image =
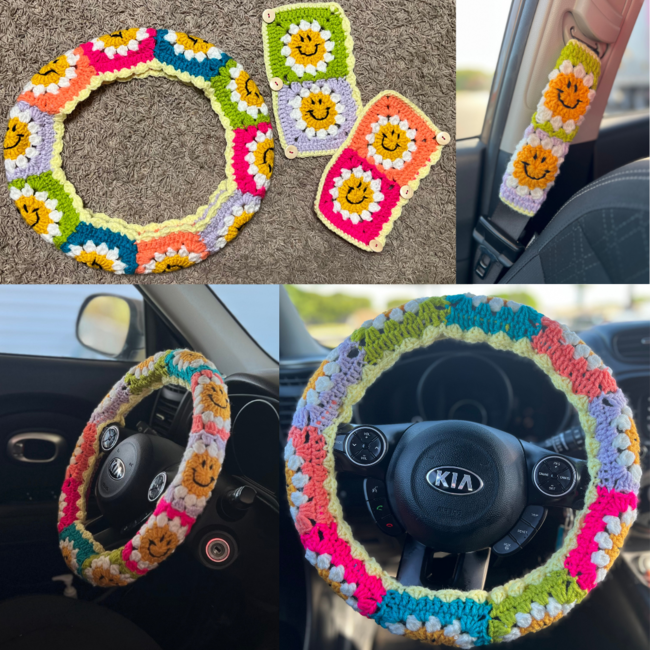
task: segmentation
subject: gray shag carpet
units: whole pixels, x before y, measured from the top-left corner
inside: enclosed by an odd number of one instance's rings
[[[205,283],[455,283],[455,147],[449,144],[396,223],[381,255],[359,250],[328,230],[315,215],[312,204],[328,157],[286,160],[276,141],[276,163],[271,187],[259,211],[233,242],[205,261],[187,270],[161,275],[119,276],[82,266],[42,240],[22,221],[6,190],[0,190],[0,281],[4,283]],[[88,208],[138,223],[160,222],[195,212],[224,177],[224,130],[201,91],[170,80],[151,78],[104,86],[79,105],[66,122],[63,157],[64,169]],[[0,0],[0,113],[6,116],[24,85],[42,65],[81,43],[117,29],[135,26],[170,28],[199,35],[229,53],[255,79],[270,106],[271,92],[265,77],[261,31],[262,10],[282,3],[247,0],[228,1],[110,0]],[[455,134],[455,3],[451,0],[339,0],[351,21],[355,49],[357,81],[364,104],[384,89],[394,89],[419,105],[439,129]]]

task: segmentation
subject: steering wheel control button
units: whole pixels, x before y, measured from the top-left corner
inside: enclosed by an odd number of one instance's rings
[[[386,441],[382,433],[376,429],[369,427],[359,427],[351,432],[346,439],[346,453],[352,462],[358,465],[365,466],[374,465],[382,459],[386,451],[387,445]]]
[[[524,511],[522,515],[521,519],[534,527],[534,528],[538,529],[543,522],[546,516],[546,509],[542,506],[538,506],[534,505],[532,506],[528,506]]]
[[[167,474],[164,472],[160,472],[153,480],[149,488],[148,493],[148,500],[152,502],[156,502],[160,497],[163,493],[166,486],[167,480]]]
[[[100,444],[102,451],[109,451],[113,449],[117,444],[119,440],[120,436],[120,430],[116,425],[112,425],[104,429],[101,436]]]
[[[520,520],[516,525],[510,532],[510,534],[520,546],[523,546],[535,532],[535,527],[529,524],[523,520]]]
[[[533,474],[533,479],[537,487],[543,494],[553,497],[559,497],[567,494],[574,488],[576,481],[576,471],[573,465],[567,460],[561,457],[552,456],[542,459],[535,467]]]
[[[404,532],[395,519],[392,514],[384,516],[384,517],[376,522],[381,531],[388,535],[395,536],[399,536]]]
[[[372,478],[368,478],[364,480],[364,494],[367,502],[368,501],[375,499],[387,498],[387,494],[385,484],[380,480]]]
[[[391,514],[388,502],[384,497],[380,499],[375,499],[368,501],[368,506],[374,518],[378,520],[387,515]]]
[[[520,550],[521,547],[519,545],[513,538],[508,535],[495,544],[493,545],[492,549],[494,553],[500,556],[505,556],[510,555]]]

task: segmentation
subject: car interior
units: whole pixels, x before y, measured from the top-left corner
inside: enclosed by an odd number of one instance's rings
[[[277,648],[278,590],[278,473],[273,461],[278,423],[278,363],[261,348],[209,286],[173,286],[139,287],[143,300],[125,299],[105,291],[89,296],[79,310],[76,333],[80,344],[100,352],[93,358],[66,358],[12,354],[0,354],[3,378],[0,394],[0,648],[100,648],[205,649],[217,647],[267,649]],[[156,352],[183,347],[204,353],[224,375],[230,401],[232,429],[221,474],[205,509],[185,541],[159,569],[126,586],[101,589],[72,576],[63,559],[57,537],[57,509],[64,473],[74,446],[92,412],[109,390],[136,362]],[[190,392],[173,384],[149,394],[127,415],[126,426],[117,429],[121,440],[135,434],[183,451],[190,431],[193,405]],[[110,512],[99,508],[96,474],[88,496],[89,529],[110,551],[130,539],[154,506],[125,524],[124,511]],[[114,338],[105,321],[92,320],[99,300],[126,302],[127,332]],[[51,286],[49,292],[65,291],[65,287]],[[148,487],[155,471],[143,479]]]
[[[372,480],[359,462],[350,462],[349,448],[337,447],[338,440],[349,440],[349,426],[366,425],[381,431],[388,442],[388,453],[395,453],[397,441],[423,423],[435,422],[446,427],[459,419],[498,429],[520,439],[527,455],[570,457],[577,468],[585,464],[585,437],[574,408],[544,373],[528,359],[494,349],[484,343],[470,344],[450,339],[405,354],[375,381],[354,409],[352,422],[338,430],[335,452],[339,499],[354,536],[381,565],[404,584],[421,584],[428,588],[491,589],[528,572],[546,561],[561,544],[573,524],[574,511],[581,507],[579,496],[574,502],[558,500],[548,506],[546,518],[518,553],[498,555],[496,547],[475,567],[463,566],[461,555],[432,552],[419,576],[420,582],[407,581],[413,540],[401,530],[397,521],[386,527],[386,517],[376,517],[367,494]],[[594,325],[580,332],[580,337],[612,370],[617,383],[628,399],[641,437],[643,476],[638,516],[618,561],[604,582],[575,611],[554,626],[516,641],[521,648],[644,648],[650,641],[647,621],[650,614],[650,465],[647,450],[650,440],[650,386],[649,365],[650,321],[632,321]],[[283,493],[280,500],[280,548],[283,573],[289,577],[280,584],[281,646],[287,649],[305,648],[375,650],[416,647],[418,642],[389,633],[361,616],[333,593],[306,559]],[[293,414],[308,381],[330,351],[312,338],[283,287],[280,299],[280,450],[284,449]]]
[[[604,114],[611,88],[644,0],[513,0],[494,77],[482,132],[478,137],[461,139],[457,143],[457,283],[580,283],[649,282],[648,184],[649,172],[649,115],[647,109],[608,116]],[[601,61],[601,74],[594,104],[567,154],[556,183],[539,211],[531,219],[509,209],[499,199],[499,186],[511,156],[532,115],[545,81],[562,47],[573,37],[597,53]]]

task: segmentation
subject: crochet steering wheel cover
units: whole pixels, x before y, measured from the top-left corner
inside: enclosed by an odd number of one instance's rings
[[[297,407],[285,452],[287,487],[292,515],[308,559],[337,594],[357,611],[398,635],[465,648],[512,640],[550,625],[578,604],[605,576],[617,556],[635,517],[641,472],[638,437],[631,412],[610,371],[577,335],[527,306],[496,298],[468,294],[418,299],[388,311],[367,322],[330,353],[309,382]],[[577,410],[585,433],[590,481],[584,504],[563,544],[544,565],[489,592],[447,590],[435,591],[422,587],[405,587],[381,568],[353,536],[338,500],[333,448],[338,426],[352,419],[352,409],[380,374],[394,365],[402,354],[445,338],[488,344],[497,349],[511,351],[535,362]]]
[[[59,544],[65,561],[72,572],[95,586],[109,587],[126,585],[155,568],[184,541],[209,499],[221,469],[230,432],[230,405],[225,384],[216,367],[201,354],[187,350],[177,349],[158,353],[135,366],[117,383],[94,411],[75,447],[65,477],[59,502],[58,522]],[[86,528],[88,492],[102,456],[106,453],[100,447],[101,433],[110,424],[124,426],[126,415],[149,394],[167,384],[182,386],[192,393],[194,408],[190,436],[177,473],[156,505],[154,512],[125,546],[111,551],[105,550]],[[166,553],[154,557],[149,555],[145,542],[158,539],[166,534]],[[199,486],[193,480],[195,464],[206,460],[206,480]],[[215,406],[215,398],[226,406]]]
[[[212,44],[192,35],[165,29],[122,29],[83,44],[42,67],[30,80],[12,108],[4,144],[4,160],[10,195],[27,224],[44,239],[80,262],[119,274],[141,274],[174,271],[197,263],[222,249],[256,213],[269,185],[274,163],[274,142],[268,107],[255,83],[241,65]],[[94,90],[106,83],[150,76],[176,79],[201,89],[218,115],[226,135],[226,177],[208,199],[208,203],[187,217],[141,226],[88,210],[61,168],[65,118]]]

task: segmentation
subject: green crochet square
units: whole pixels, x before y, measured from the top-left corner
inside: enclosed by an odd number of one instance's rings
[[[251,126],[255,126],[260,123],[265,122],[270,122],[269,112],[269,108],[265,103],[266,113],[259,112],[258,117],[253,117],[244,110],[240,110],[238,106],[238,102],[232,99],[233,90],[228,87],[234,79],[231,74],[231,70],[238,67],[242,68],[231,58],[210,81],[213,90],[216,98],[229,121],[232,129]],[[259,92],[256,84],[244,70],[240,70],[239,75],[245,75],[241,78],[246,81],[247,92],[254,94]]]
[[[66,193],[62,184],[53,177],[51,170],[41,174],[29,176],[25,179],[17,179],[9,183],[9,188],[15,187],[21,191],[28,183],[36,195],[37,192],[47,192],[48,196],[48,200],[53,199],[57,200],[56,210],[63,214],[58,224],[61,234],[53,238],[53,243],[58,249],[65,242],[72,232],[74,232],[80,220],[79,215],[72,203],[70,196]],[[19,211],[24,219],[24,207],[22,211],[18,206]],[[35,224],[30,225],[33,228]]]
[[[352,67],[348,65],[348,57],[350,53],[347,48],[346,41],[349,35],[349,23],[340,6],[334,3],[329,3],[284,10],[276,10],[275,20],[269,24],[264,24],[264,35],[267,59],[272,77],[279,77],[286,83],[333,78],[345,78]],[[287,63],[287,57],[280,52],[286,45],[281,39],[289,33],[290,25],[300,26],[301,21],[313,22],[318,21],[320,27],[331,34],[328,40],[334,43],[334,48],[329,52],[334,56],[333,60],[327,63],[327,68],[325,72],[318,71],[314,74],[305,73],[300,77]],[[307,42],[304,49],[305,55],[314,50],[315,46]],[[325,46],[321,43],[317,43],[320,49]]]

